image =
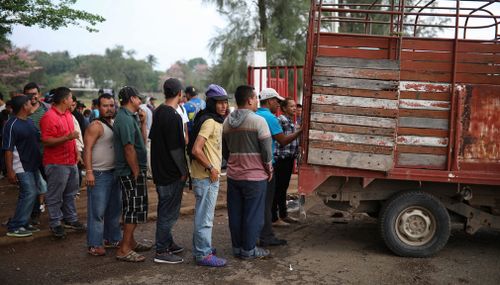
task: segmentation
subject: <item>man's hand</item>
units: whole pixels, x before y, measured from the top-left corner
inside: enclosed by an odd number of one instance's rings
[[[86,185],[89,187],[94,187],[95,185],[95,179],[94,175],[92,171],[87,171],[86,174]]]
[[[210,181],[213,183],[217,181],[218,181],[219,177],[219,171],[213,167],[212,167],[210,171]]]
[[[141,123],[141,124],[145,124],[146,122],[146,117],[147,117],[146,113],[143,109],[139,109],[138,112],[139,119]]]
[[[79,137],[79,133],[76,131],[75,131],[71,133],[66,136],[67,140],[78,139]]]
[[[273,177],[273,172],[269,172],[271,173],[268,173],[268,180],[266,181],[270,182],[271,182],[271,181]]]
[[[18,184],[18,180],[15,172],[11,171],[8,171],[7,174],[8,181],[13,184]]]

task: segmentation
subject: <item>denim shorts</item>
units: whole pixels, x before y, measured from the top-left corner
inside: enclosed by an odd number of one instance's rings
[[[120,183],[122,190],[122,196],[123,206],[122,210],[123,218],[123,222],[126,224],[135,224],[144,223],[147,221],[148,207],[148,195],[146,175],[145,171],[141,171],[140,175],[135,180],[132,175],[126,176],[120,176]]]

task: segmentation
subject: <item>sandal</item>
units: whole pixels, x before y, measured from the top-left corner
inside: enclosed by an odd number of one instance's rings
[[[144,243],[137,242],[137,243],[134,249],[132,249],[136,252],[145,252],[151,250],[152,246],[153,245],[142,244]]]
[[[140,262],[144,262],[146,258],[142,255],[141,255],[134,251],[132,249],[129,253],[124,256],[116,256],[116,259],[120,261],[131,262],[135,262],[133,263]]]
[[[93,256],[104,256],[106,252],[104,248],[105,247],[100,247],[92,246],[88,248],[88,254],[89,254]]]

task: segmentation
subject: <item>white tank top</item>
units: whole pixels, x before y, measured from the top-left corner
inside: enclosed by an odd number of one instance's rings
[[[113,140],[113,131],[105,124],[99,121],[104,130],[103,134],[96,142],[92,150],[92,165],[94,170],[101,171],[105,171],[114,169],[115,165],[115,156]]]

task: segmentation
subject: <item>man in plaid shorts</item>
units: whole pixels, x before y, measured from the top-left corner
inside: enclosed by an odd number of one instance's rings
[[[114,137],[115,161],[115,175],[119,177],[120,183],[122,189],[123,211],[123,239],[117,252],[116,259],[131,262],[140,262],[145,260],[144,256],[137,253],[137,252],[150,250],[152,246],[144,245],[134,240],[134,232],[138,224],[147,222],[148,204],[148,195],[146,179],[147,161],[147,154],[145,146],[146,119],[140,108],[143,98],[135,88],[126,86],[119,91],[119,99],[121,106],[117,113],[113,129]],[[138,114],[141,119],[139,121]]]

